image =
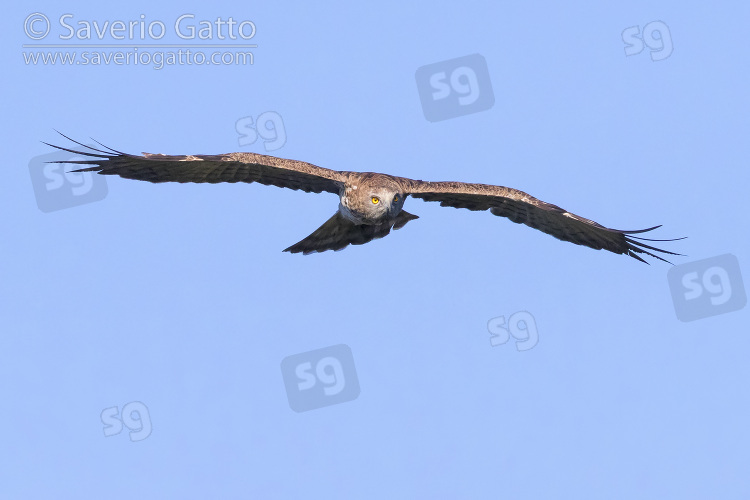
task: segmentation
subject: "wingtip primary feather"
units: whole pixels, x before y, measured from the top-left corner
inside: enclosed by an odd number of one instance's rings
[[[103,144],[97,140],[93,138],[90,139],[92,140],[98,144],[114,153],[118,154],[119,155],[126,155],[128,154],[121,151],[115,149],[110,147]]]
[[[109,158],[113,155],[91,153],[89,152],[85,152],[74,150],[67,148],[55,145],[42,141],[42,143],[59,150],[66,151],[71,153],[76,154],[87,156],[102,158]],[[57,161],[59,162],[50,162],[53,163],[70,163],[68,162],[63,162]],[[96,149],[93,150],[97,151]]]
[[[671,255],[680,256],[685,256],[682,254],[662,249],[634,240],[626,236],[625,241],[627,245],[627,255],[628,255],[648,264],[649,263],[636,254],[644,254],[670,264],[675,266],[675,264],[654,252]],[[670,240],[662,240],[665,241],[672,241]]]
[[[643,243],[644,241],[657,242],[677,241],[688,238],[686,237],[663,239],[655,239],[633,236],[633,234],[641,234],[662,227],[662,225],[658,225],[650,228],[639,230],[615,230],[623,234],[627,248],[626,254],[650,265],[650,263],[636,254],[644,254],[675,266],[675,264],[654,252],[671,255],[680,256],[685,256],[682,254],[662,249]]]
[[[112,156],[110,152],[98,149],[75,140],[56,130],[55,129],[56,132],[68,140],[85,148]],[[87,153],[81,152],[81,154],[89,154]],[[93,140],[98,143],[99,142],[93,139],[91,140]]]

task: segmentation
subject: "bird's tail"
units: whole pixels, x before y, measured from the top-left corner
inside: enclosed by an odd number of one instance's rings
[[[329,250],[339,251],[350,244],[360,245],[385,236],[393,229],[399,229],[411,220],[417,219],[417,216],[402,210],[395,219],[387,223],[376,225],[358,225],[345,218],[338,211],[314,232],[304,239],[283,251],[307,254]]]

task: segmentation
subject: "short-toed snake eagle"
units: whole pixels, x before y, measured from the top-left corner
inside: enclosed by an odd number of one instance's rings
[[[243,152],[214,155],[169,155],[144,153],[142,157],[125,153],[101,145],[104,149],[93,148],[69,139],[87,149],[82,151],[48,145],[94,159],[58,162],[93,165],[74,172],[90,172],[152,182],[207,183],[234,182],[257,183],[316,193],[327,192],[339,195],[339,208],[333,216],[309,236],[284,251],[307,254],[329,250],[340,250],[350,244],[359,245],[387,235],[391,229],[398,229],[418,217],[402,209],[407,196],[438,202],[443,206],[490,212],[549,234],[561,240],[589,247],[627,255],[646,263],[639,253],[668,262],[656,253],[681,255],[648,245],[642,241],[675,241],[671,240],[655,240],[633,236],[659,227],[630,231],[611,229],[567,211],[555,205],[541,201],[520,190],[498,186],[458,182],[430,182],[399,177],[381,173],[334,171],[305,162]]]

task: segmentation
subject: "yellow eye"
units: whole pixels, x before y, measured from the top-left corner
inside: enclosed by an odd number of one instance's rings
[[[398,202],[399,198],[397,194],[395,197],[394,195],[394,200],[392,201],[397,202]]]
[[[378,197],[372,197],[371,200],[373,204],[378,204],[380,201]]]

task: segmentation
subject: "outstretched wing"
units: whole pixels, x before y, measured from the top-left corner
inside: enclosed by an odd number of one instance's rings
[[[516,189],[497,186],[456,182],[429,182],[414,180],[408,180],[408,193],[413,197],[429,201],[438,201],[441,205],[478,211],[488,210],[495,215],[505,217],[516,223],[521,223],[544,232],[562,240],[596,249],[602,249],[619,254],[625,254],[646,263],[638,254],[644,254],[666,262],[670,262],[653,252],[674,255],[681,255],[642,243],[642,241],[674,241],[681,238],[666,240],[654,240],[632,236],[661,227],[655,226],[647,229],[631,231],[618,230],[605,227],[593,221],[571,213],[555,205],[544,202]]]
[[[251,153],[232,153],[216,155],[195,155],[175,156],[145,153],[141,156],[133,155],[114,150],[102,145],[103,149],[92,148],[62,135],[86,149],[79,151],[45,143],[58,149],[93,158],[89,160],[61,161],[56,163],[70,163],[94,166],[75,170],[75,172],[95,172],[105,175],[118,175],[124,178],[154,182],[205,183],[236,182],[257,183],[317,193],[325,191],[338,194],[346,178],[346,173],[323,168],[304,162]]]

